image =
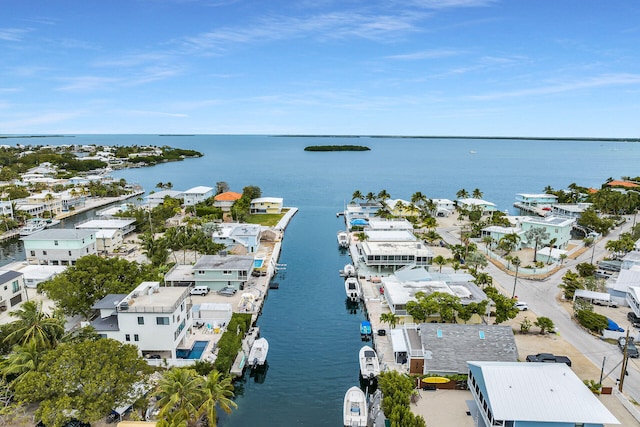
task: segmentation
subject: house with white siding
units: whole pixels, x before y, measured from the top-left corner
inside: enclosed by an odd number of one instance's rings
[[[184,200],[184,206],[193,206],[197,204],[206,200],[214,195],[214,189],[210,187],[204,186],[197,186],[187,190],[182,193]]]
[[[24,244],[24,248],[27,262],[33,264],[60,265],[75,265],[78,258],[88,255],[97,254],[96,237],[96,229],[52,229],[43,230],[21,238]]]
[[[10,311],[19,304],[28,299],[27,297],[24,279],[24,275],[19,272],[4,269],[0,271],[0,311]]]

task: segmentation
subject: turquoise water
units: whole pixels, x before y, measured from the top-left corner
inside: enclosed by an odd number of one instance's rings
[[[33,144],[110,144],[166,145],[201,150],[205,157],[113,173],[116,177],[139,183],[150,192],[158,181],[171,182],[174,189],[183,190],[199,185],[215,186],[217,181],[226,181],[233,192],[249,185],[260,186],[263,196],[283,197],[285,205],[298,207],[299,211],[286,230],[280,262],[288,266],[276,278],[280,289],[269,291],[259,322],[262,336],[269,340],[269,369],[263,381],[257,382],[247,376],[237,383],[237,409],[230,417],[221,412],[219,426],[341,426],[343,393],[359,381],[358,352],[362,344],[358,327],[365,316],[361,305],[352,309],[345,304],[343,280],[338,273],[350,260],[346,252],[339,251],[335,237],[337,231],[344,228],[343,218],[336,218],[355,190],[377,193],[384,188],[394,198],[408,199],[418,190],[428,197],[454,199],[457,190],[478,188],[484,192],[484,198],[497,204],[499,209],[514,212],[515,193],[538,193],[547,185],[565,189],[569,183],[598,187],[609,177],[640,176],[640,144],[594,141],[465,140],[398,138],[321,138],[250,136],[206,136],[178,137],[98,135],[28,140]],[[306,145],[336,145],[341,144],[368,145],[372,151],[315,153],[302,150]],[[16,254],[15,249],[5,248],[7,255]]]
[[[264,260],[262,259],[255,259],[254,262],[254,268],[261,268],[263,264]]]
[[[196,341],[190,350],[176,350],[176,354],[178,358],[189,359],[199,359],[209,343],[209,341]]]

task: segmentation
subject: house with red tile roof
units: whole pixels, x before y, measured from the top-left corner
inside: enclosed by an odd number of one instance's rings
[[[640,185],[636,183],[627,181],[614,180],[609,182],[606,185],[610,187],[616,187],[633,188],[640,187]]]
[[[221,208],[223,212],[229,212],[232,205],[236,201],[242,197],[242,194],[240,193],[228,191],[229,192],[220,193],[214,197],[214,206]]]

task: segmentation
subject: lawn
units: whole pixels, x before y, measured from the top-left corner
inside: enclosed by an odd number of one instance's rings
[[[271,227],[275,226],[285,214],[289,210],[283,210],[281,214],[254,214],[246,216],[246,222],[253,224],[258,224]]]

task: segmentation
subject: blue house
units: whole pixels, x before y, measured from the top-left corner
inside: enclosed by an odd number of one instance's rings
[[[479,427],[497,426],[510,427],[602,427],[606,424],[621,424],[583,383],[565,363],[483,362],[469,361],[468,387],[475,401],[467,403]]]

